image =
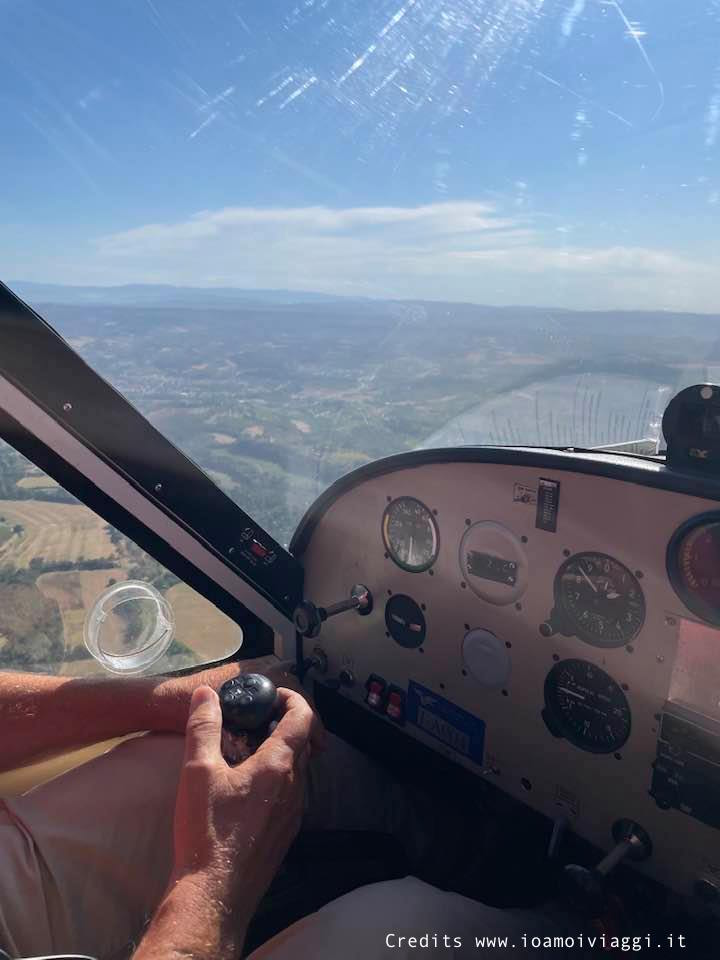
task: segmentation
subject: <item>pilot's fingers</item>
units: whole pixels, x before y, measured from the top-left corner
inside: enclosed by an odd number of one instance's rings
[[[324,727],[317,713],[313,710],[311,705],[311,724],[309,736],[309,740],[313,750],[321,750],[325,749],[327,740],[327,735]],[[276,710],[281,716],[277,729],[282,722],[282,717],[286,716],[291,703],[295,704],[298,694],[294,691],[290,689],[282,687],[278,687],[277,691]],[[304,696],[300,696],[307,706],[308,702]]]
[[[284,688],[279,688],[277,692],[280,717],[272,733],[265,739],[252,756],[242,764],[242,768],[268,772],[275,771],[289,774],[296,769],[299,758],[310,745],[314,719],[313,711],[302,696]]]
[[[193,691],[186,729],[185,752],[185,762],[215,762],[221,758],[220,747],[221,739],[222,717],[219,698],[216,692],[209,686],[199,686]]]

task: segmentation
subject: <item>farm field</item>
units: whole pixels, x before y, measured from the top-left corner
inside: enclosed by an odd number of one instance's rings
[[[43,595],[57,603],[62,618],[66,653],[84,644],[83,629],[86,614],[102,591],[107,587],[109,579],[122,580],[126,578],[125,570],[120,568],[86,571],[62,571],[45,573],[38,577],[37,585]],[[109,618],[108,627],[112,629],[115,618]]]
[[[198,655],[202,661],[211,661],[226,657],[238,649],[242,641],[242,629],[207,600],[185,584],[179,583],[168,589],[166,596],[172,607],[175,615],[175,638]]]
[[[21,478],[17,481],[16,486],[22,489],[43,489],[56,488],[60,485],[54,479],[44,474],[39,475],[28,475]]]
[[[33,500],[0,500],[0,516],[5,518],[3,522],[10,527],[19,524],[24,528],[21,536],[15,535],[0,546],[0,565],[11,565],[25,569],[33,558],[43,557],[47,562],[89,560],[114,556],[115,550],[107,534],[105,521],[84,506]]]

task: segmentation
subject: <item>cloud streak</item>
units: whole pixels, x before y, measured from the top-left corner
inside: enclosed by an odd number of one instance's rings
[[[202,211],[177,222],[148,224],[97,239],[93,269],[113,282],[139,281],[315,290],[359,295],[462,300],[481,302],[550,304],[585,308],[636,307],[715,310],[720,306],[716,289],[717,263],[712,259],[697,261],[674,250],[628,245],[596,246],[567,244],[567,237],[546,225],[542,228],[515,208],[509,216],[495,204],[475,200],[410,206],[326,207],[231,207]]]

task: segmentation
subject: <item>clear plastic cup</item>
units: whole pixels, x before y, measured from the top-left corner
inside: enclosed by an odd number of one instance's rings
[[[84,625],[84,641],[89,652],[107,671],[117,674],[130,675],[144,673],[168,651],[174,635],[175,619],[171,605],[155,587],[143,581],[129,580],[112,585],[100,595],[86,617]]]

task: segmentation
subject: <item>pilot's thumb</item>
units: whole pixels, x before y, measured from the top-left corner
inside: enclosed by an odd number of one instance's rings
[[[219,759],[221,755],[220,748],[222,724],[222,716],[218,694],[210,686],[198,686],[192,695],[188,720],[186,728],[185,762],[213,762]]]

